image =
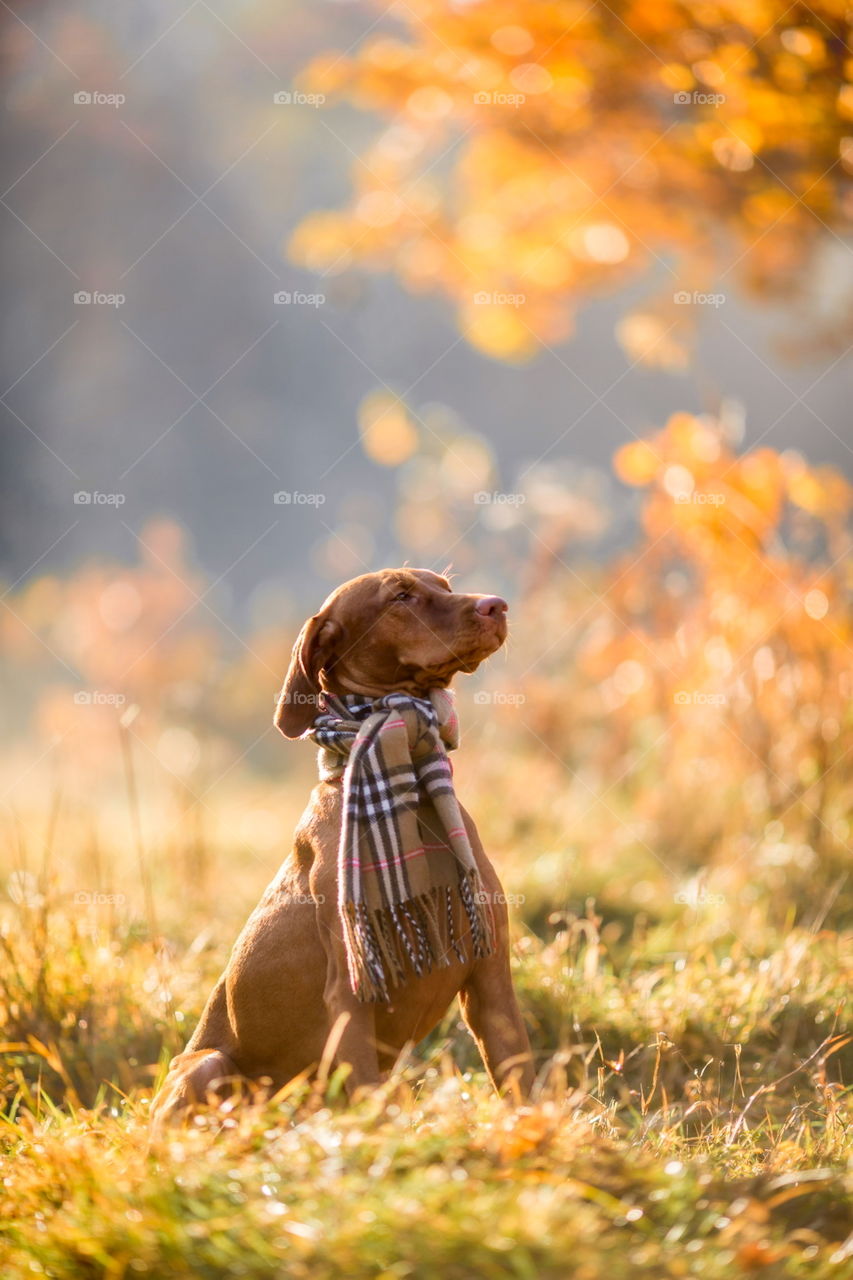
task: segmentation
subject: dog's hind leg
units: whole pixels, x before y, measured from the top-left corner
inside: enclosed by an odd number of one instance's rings
[[[154,1099],[151,1108],[151,1119],[155,1132],[172,1121],[186,1120],[198,1107],[225,1099],[238,1089],[243,1076],[232,1060],[223,1052],[212,1048],[183,1053],[172,1059],[166,1079]]]

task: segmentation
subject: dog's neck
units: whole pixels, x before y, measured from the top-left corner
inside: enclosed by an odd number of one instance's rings
[[[447,687],[451,677],[442,679],[426,673],[421,673],[411,678],[403,677],[394,681],[393,685],[380,685],[336,675],[330,680],[324,670],[320,677],[321,691],[330,694],[340,696],[354,694],[372,698],[379,698],[393,692],[400,692],[422,698],[428,696],[430,689]]]

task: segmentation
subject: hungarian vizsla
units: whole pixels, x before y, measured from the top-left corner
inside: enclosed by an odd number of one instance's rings
[[[291,851],[238,938],[226,968],[214,988],[186,1050],[175,1058],[151,1111],[160,1123],[243,1081],[260,1082],[275,1090],[324,1061],[348,1065],[347,1092],[379,1082],[404,1049],[428,1035],[459,995],[463,1017],[478,1046],[491,1080],[499,1091],[528,1093],[534,1080],[530,1048],[510,977],[507,913],[501,885],[467,813],[462,816],[481,885],[494,910],[492,953],[479,957],[465,949],[465,921],[458,922],[465,957],[417,976],[413,971],[389,989],[390,999],[363,1003],[352,993],[338,907],[338,855],[343,820],[342,781],[334,779],[318,783],[299,823]],[[366,574],[340,586],[305,624],[297,640],[275,714],[275,724],[287,738],[297,738],[312,726],[324,694],[378,697],[397,691],[424,699],[433,689],[444,689],[458,672],[470,673],[501,646],[506,636],[506,602],[499,597],[455,592],[445,578],[429,571],[404,568]]]

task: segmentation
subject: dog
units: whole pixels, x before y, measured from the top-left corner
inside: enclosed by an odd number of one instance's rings
[[[405,1050],[423,1039],[444,1017],[456,996],[495,1089],[516,1098],[530,1093],[534,1077],[529,1042],[511,980],[505,895],[468,814],[460,809],[481,899],[491,903],[491,947],[476,955],[469,923],[456,902],[456,951],[419,974],[408,967],[378,1000],[360,1000],[353,990],[351,966],[339,910],[339,857],[344,819],[344,781],[339,775],[319,782],[298,825],[292,850],[242,931],[184,1052],[174,1058],[151,1111],[159,1125],[245,1083],[275,1091],[302,1074],[307,1079],[322,1063],[346,1066],[347,1095],[379,1083]],[[496,596],[455,592],[446,578],[428,570],[401,568],[363,574],[337,588],[298,634],[273,722],[289,740],[311,731],[324,698],[372,701],[393,694],[425,701],[446,688],[457,673],[469,673],[501,647],[507,635],[507,602]]]

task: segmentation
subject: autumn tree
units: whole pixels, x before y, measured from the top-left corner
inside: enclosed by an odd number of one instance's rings
[[[414,0],[390,13],[403,30],[392,36],[381,23],[353,54],[316,59],[305,75],[305,86],[379,114],[385,126],[353,167],[353,199],[347,210],[314,212],[296,231],[290,251],[305,266],[328,274],[359,267],[394,270],[412,291],[439,290],[454,302],[461,330],[476,347],[498,358],[518,359],[570,335],[576,306],[591,296],[646,276],[650,284],[648,301],[620,322],[619,338],[632,357],[673,367],[685,362],[695,294],[737,284],[767,298],[805,300],[819,247],[838,248],[853,211],[853,59],[849,49],[850,9],[842,0],[789,5],[782,0],[716,0],[710,4],[669,0],[545,0],[455,4],[440,0]]]

